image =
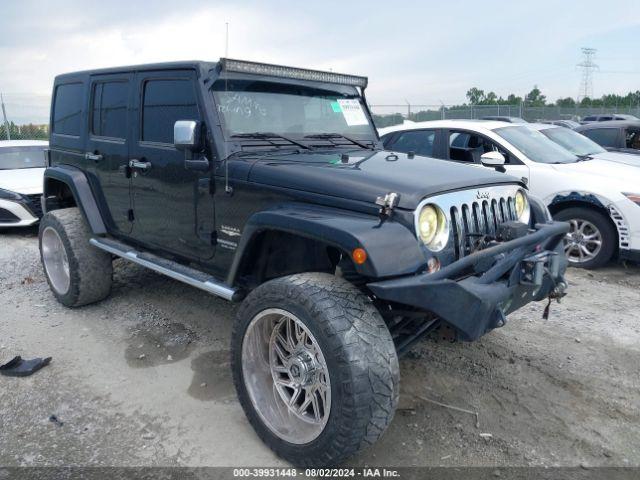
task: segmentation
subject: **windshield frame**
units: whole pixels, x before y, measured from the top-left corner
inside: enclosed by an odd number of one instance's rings
[[[363,89],[354,86],[323,82],[294,79],[247,74],[231,73],[225,72],[215,78],[207,88],[208,93],[213,103],[214,111],[219,123],[221,133],[225,143],[234,144],[241,144],[249,142],[255,142],[259,139],[233,137],[233,135],[244,132],[234,132],[230,128],[224,114],[219,109],[219,99],[215,91],[225,91],[214,88],[222,82],[229,81],[254,81],[282,85],[282,84],[320,90],[325,90],[345,95],[345,98],[357,98],[367,121],[369,132],[365,134],[356,134],[349,132],[329,132],[350,136],[357,140],[365,142],[371,142],[374,147],[379,146],[379,137],[370,111],[367,104]],[[307,143],[317,143],[318,139],[309,138],[305,135],[323,134],[328,132],[304,132],[303,136],[272,130],[264,133],[273,133],[286,136],[298,142]],[[288,142],[280,147],[296,147]],[[332,148],[331,142],[326,141],[327,148]],[[343,145],[352,149],[354,145]],[[264,148],[273,148],[272,144]]]
[[[555,127],[541,129],[540,132],[552,141],[579,157],[583,157],[596,155],[606,153],[607,151],[597,143],[585,136],[565,127],[559,126]],[[555,140],[555,139],[547,133],[552,131],[559,132],[567,138],[573,138],[584,144],[588,145],[592,144],[595,150],[583,151],[578,152],[568,146]]]
[[[524,157],[530,161],[542,164],[565,164],[574,163],[580,160],[580,158],[563,147],[554,142],[538,130],[524,124],[510,124],[510,125],[493,129],[494,133],[514,148],[521,152]],[[532,136],[539,135],[542,142],[536,143],[536,147],[541,144],[543,147],[549,147],[544,154],[544,159],[541,158],[540,151],[536,151],[534,156],[531,149],[521,143],[515,143],[513,136],[503,136],[508,131],[528,132]],[[558,161],[562,158],[566,161]]]
[[[45,154],[46,154],[47,145],[21,145],[17,146],[0,147],[0,171],[19,170],[25,170],[37,168],[46,168],[47,166]],[[2,156],[6,154],[19,153],[22,152],[38,152],[42,157],[42,163],[37,165],[16,167],[10,168],[5,168],[2,163]]]

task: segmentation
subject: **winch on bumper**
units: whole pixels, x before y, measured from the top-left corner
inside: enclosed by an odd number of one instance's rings
[[[563,249],[563,240],[570,226],[562,221],[534,225],[536,230],[525,235],[476,252],[444,267],[439,271],[371,283],[367,285],[378,298],[411,306],[434,313],[444,321],[458,329],[461,339],[472,341],[494,328],[504,325],[506,320],[505,316],[532,301],[539,301],[545,298],[559,298],[564,295],[566,285],[563,275],[567,267],[567,261]]]

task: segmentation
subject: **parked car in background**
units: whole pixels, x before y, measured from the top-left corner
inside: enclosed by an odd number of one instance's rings
[[[592,123],[578,127],[576,131],[589,138],[608,150],[627,153],[640,154],[640,120],[626,120],[624,121],[612,121],[604,123]]]
[[[500,122],[465,120],[443,120],[418,123],[408,126],[389,127],[380,130],[385,148],[393,151],[408,152],[474,165],[496,167],[527,182],[531,192],[542,199],[556,220],[568,221],[572,225],[565,244],[565,250],[570,262],[575,266],[587,268],[601,267],[616,255],[623,259],[640,260],[640,169],[629,165],[574,154],[549,139],[535,127],[525,124],[517,125]],[[555,127],[563,132],[568,130]]]
[[[572,120],[540,120],[539,123],[549,124],[554,125],[565,127],[570,129],[574,129],[580,126],[580,123]]]
[[[580,123],[585,124],[597,122],[614,121],[640,121],[638,118],[633,115],[623,114],[601,114],[599,115],[591,115],[583,118]]]
[[[571,152],[581,158],[605,160],[633,166],[640,167],[640,156],[621,152],[608,151],[587,137],[576,132],[568,129],[553,125],[538,123],[530,123],[529,126],[541,132],[548,138]]]
[[[0,227],[16,227],[32,225],[38,221],[42,215],[41,199],[43,188],[43,174],[46,166],[45,159],[45,151],[48,145],[47,141],[27,140],[14,140],[10,141],[0,141]]]
[[[487,120],[500,121],[510,123],[528,123],[527,121],[522,118],[518,117],[506,116],[501,116],[497,115],[495,116],[487,116],[481,117],[481,120]]]

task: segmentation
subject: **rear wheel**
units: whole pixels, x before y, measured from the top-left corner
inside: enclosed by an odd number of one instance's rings
[[[112,260],[110,254],[97,249],[90,244],[91,232],[78,208],[67,208],[48,212],[42,219],[39,228],[39,240],[41,259],[46,277],[51,289],[58,301],[66,306],[75,307],[99,301],[109,296],[112,280]]]
[[[617,246],[617,236],[615,228],[606,216],[595,210],[579,207],[573,207],[559,212],[554,216],[555,220],[569,222],[570,230],[565,239],[565,252],[571,265],[583,268],[592,269],[601,267],[611,260]]]
[[[381,316],[367,297],[346,281],[327,274],[299,274],[270,281],[260,286],[249,295],[239,310],[232,334],[232,365],[234,381],[240,402],[250,422],[262,440],[279,455],[297,466],[325,466],[337,464],[378,439],[391,421],[398,401],[399,373],[398,361],[392,338]]]

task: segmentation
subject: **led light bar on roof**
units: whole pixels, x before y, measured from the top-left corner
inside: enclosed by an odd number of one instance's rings
[[[316,81],[323,82],[357,86],[364,88],[367,86],[368,78],[359,76],[291,67],[231,59],[223,58],[220,60],[223,70],[232,72],[245,73],[295,79]]]

